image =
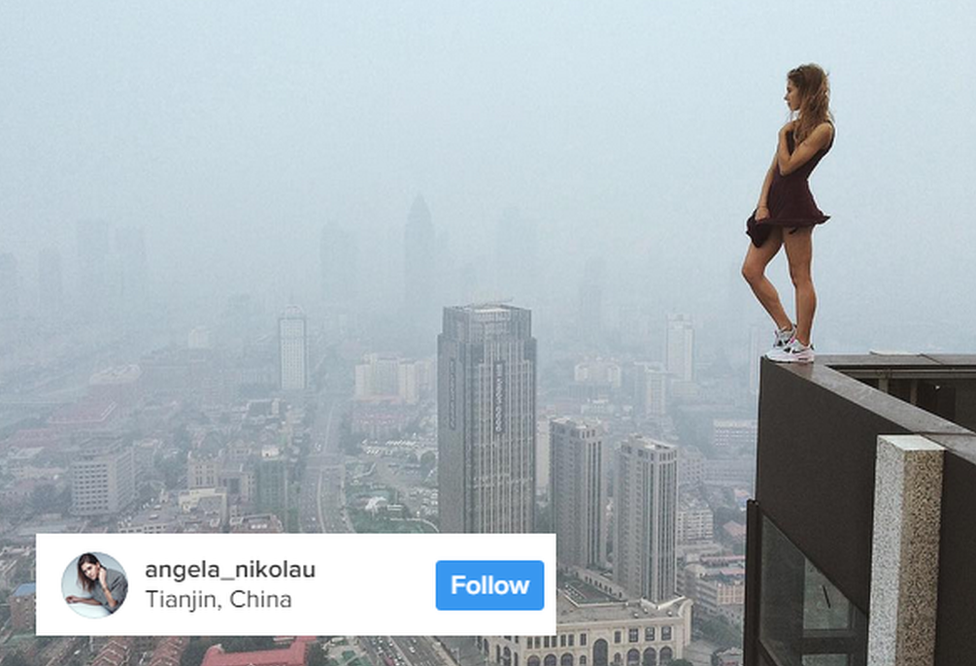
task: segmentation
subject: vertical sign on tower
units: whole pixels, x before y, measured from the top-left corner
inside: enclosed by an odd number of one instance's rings
[[[493,366],[492,385],[492,417],[493,431],[497,434],[505,432],[504,413],[505,391],[505,365],[504,361],[496,361]]]
[[[448,382],[448,420],[450,429],[456,430],[456,402],[457,380],[456,374],[457,372],[455,358],[449,359]]]

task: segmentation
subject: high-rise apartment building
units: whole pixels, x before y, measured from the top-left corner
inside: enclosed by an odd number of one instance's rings
[[[602,424],[559,418],[550,420],[550,474],[551,484],[550,505],[552,509],[554,530],[557,536],[557,562],[560,567],[577,566],[587,568],[604,568],[606,561],[607,528],[605,514],[607,499]]]
[[[668,385],[668,374],[660,363],[644,363],[636,364],[637,375],[635,379],[636,389],[636,403],[642,409],[644,416],[655,417],[662,417],[667,415]]]
[[[617,482],[615,486],[614,580],[630,592],[656,603],[668,601],[676,596],[676,556],[678,447],[635,435],[622,444],[618,452],[617,465]]]
[[[694,329],[690,316],[682,314],[672,314],[667,316],[666,341],[666,357],[667,371],[672,374],[675,379],[687,382],[693,381],[694,377],[693,367],[694,355]]]
[[[279,377],[279,385],[282,391],[300,391],[308,388],[308,353],[307,320],[303,310],[299,307],[293,305],[285,308],[278,321]]]
[[[256,495],[258,511],[277,515],[284,525],[288,523],[288,497],[289,491],[287,458],[275,447],[266,447],[262,452],[255,471]]]
[[[536,341],[531,334],[531,315],[530,310],[499,304],[446,307],[443,312],[443,331],[438,337],[438,440],[439,510],[441,531],[453,533],[529,533],[534,529],[535,453],[536,437]]]
[[[71,514],[78,516],[94,516],[115,514],[127,508],[136,499],[134,454],[132,446],[117,438],[93,438],[83,444],[71,466],[71,493],[72,501]]]

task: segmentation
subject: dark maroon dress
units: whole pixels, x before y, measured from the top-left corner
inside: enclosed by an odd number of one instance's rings
[[[801,227],[815,226],[830,219],[819,210],[809,189],[808,178],[816,166],[832,147],[833,137],[826,148],[821,149],[810,159],[795,171],[785,176],[781,175],[778,166],[773,169],[773,176],[767,199],[770,216],[758,222],[755,219],[755,209],[747,221],[747,233],[756,247],[761,247],[769,236],[774,226],[791,228],[791,232]],[[792,131],[787,136],[788,151],[791,155],[795,148],[795,141]]]

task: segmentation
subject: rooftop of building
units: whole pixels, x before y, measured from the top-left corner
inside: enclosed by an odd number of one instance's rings
[[[18,586],[11,595],[15,597],[26,596],[36,593],[36,583],[32,582],[30,583],[24,583]]]
[[[677,618],[683,616],[692,601],[684,597],[679,597],[662,604],[655,604],[645,599],[612,600],[604,595],[604,601],[593,598],[580,602],[570,598],[568,590],[560,589],[557,595],[557,621],[561,628],[566,625],[624,621],[643,618],[650,619]]]
[[[92,375],[89,380],[90,385],[125,384],[134,382],[138,380],[142,373],[140,366],[137,364],[129,364],[127,365],[117,366],[104,369],[97,372]]]
[[[976,590],[976,570],[970,565],[976,553],[976,526],[971,517],[976,500],[976,354],[910,354],[883,352],[855,355],[822,355],[812,364],[775,364],[765,360],[761,363],[760,418],[755,502],[750,507],[749,539],[758,558],[749,562],[747,584],[758,590],[759,580],[784,559],[803,557],[811,566],[800,570],[815,571],[859,614],[857,640],[843,650],[862,658],[867,649],[868,617],[880,588],[873,583],[875,547],[897,537],[901,524],[889,505],[896,500],[928,517],[923,524],[936,527],[936,536],[901,541],[905,562],[912,547],[934,568],[923,584],[920,570],[904,573],[912,582],[911,604],[929,609],[928,622],[934,622],[934,665],[969,663],[976,647],[976,618],[970,610]],[[938,462],[924,468],[932,478],[920,486],[899,480],[902,468],[915,470],[917,453],[939,451]],[[762,631],[769,629],[754,603],[745,614],[758,613],[746,625],[746,646],[760,646]],[[767,556],[766,549],[775,543],[789,555]],[[895,640],[889,635],[872,635],[872,646]],[[935,577],[937,592],[929,602],[923,596]],[[869,626],[889,627],[871,617]]]
[[[298,637],[287,648],[249,652],[225,653],[221,645],[215,645],[208,649],[201,666],[304,666],[306,649],[310,638],[306,637]]]

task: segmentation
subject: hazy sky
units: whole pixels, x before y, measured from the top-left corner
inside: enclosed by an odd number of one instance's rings
[[[608,256],[612,285],[676,279],[705,291],[725,292],[747,246],[742,225],[754,205],[785,114],[784,73],[801,62],[816,61],[830,71],[837,143],[811,180],[820,207],[834,218],[816,233],[816,272],[823,310],[875,320],[917,308],[929,317],[974,324],[974,297],[962,294],[976,258],[976,115],[976,88],[969,79],[976,56],[976,15],[970,2],[699,2],[288,2],[7,2],[0,3],[0,250],[19,253],[30,271],[39,245],[54,242],[72,259],[76,220],[97,217],[119,226],[145,226],[153,272],[179,283],[207,280],[249,288],[266,281],[286,290],[316,275],[319,231],[327,220],[361,232],[363,262],[377,256],[377,274],[396,279],[390,256],[399,256],[403,225],[415,194],[424,193],[438,230],[462,256],[492,255],[495,224],[509,205],[536,221],[546,258]]]

